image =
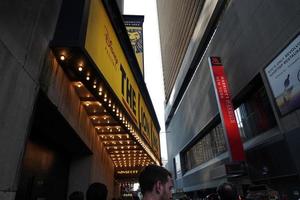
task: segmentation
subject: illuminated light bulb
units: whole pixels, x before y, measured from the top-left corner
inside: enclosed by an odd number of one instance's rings
[[[96,88],[96,85],[93,85],[93,88]]]
[[[90,80],[90,77],[88,76],[87,75],[86,80]]]
[[[79,66],[78,69],[78,71],[81,71],[79,72],[83,71],[83,67],[81,66]]]
[[[63,61],[67,58],[63,55],[61,55],[60,58],[61,61]]]

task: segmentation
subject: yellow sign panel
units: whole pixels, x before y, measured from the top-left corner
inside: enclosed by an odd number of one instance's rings
[[[121,47],[112,25],[101,0],[90,0],[90,12],[89,14],[87,31],[86,35],[85,48],[115,93],[129,114],[136,125],[140,128],[142,133],[148,141],[152,148],[156,151],[157,155],[160,155],[158,134],[150,114],[142,96],[136,81]]]

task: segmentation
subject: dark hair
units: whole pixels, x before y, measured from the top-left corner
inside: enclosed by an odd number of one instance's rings
[[[238,193],[236,188],[233,184],[229,183],[225,183],[221,184],[217,189],[217,192],[221,200],[237,200],[238,198]]]
[[[145,194],[146,191],[152,191],[152,190],[154,186],[157,181],[161,181],[163,185],[164,184],[168,182],[168,177],[172,177],[171,173],[163,167],[155,165],[148,165],[142,170],[139,176],[139,182],[142,194]]]
[[[84,200],[84,193],[80,191],[76,191],[72,192],[69,196],[69,200]]]
[[[107,192],[107,188],[104,184],[97,182],[96,183],[92,183],[89,187],[86,193],[86,200],[106,200],[108,191]]]

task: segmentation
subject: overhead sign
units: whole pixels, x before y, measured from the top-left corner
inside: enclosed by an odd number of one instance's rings
[[[126,27],[130,41],[137,59],[139,64],[140,69],[142,73],[143,75],[144,73],[144,66],[143,51],[144,53],[143,44],[143,26],[144,18],[143,16],[127,15],[123,15],[124,23]]]
[[[296,110],[294,109],[300,108],[300,34],[265,68],[265,72],[275,100],[277,106],[281,114],[284,115],[291,111]]]
[[[144,136],[157,155],[160,155],[158,132],[155,127],[151,116],[144,100],[142,96],[135,78],[131,70],[113,27],[103,5],[102,1],[96,0],[91,0],[90,5],[88,23],[85,42],[85,49],[93,60],[103,75],[130,116],[132,120],[140,129],[140,131]]]
[[[240,135],[239,130],[234,112],[234,109],[231,100],[231,95],[229,89],[228,82],[225,76],[224,70],[224,66],[223,66],[219,57],[209,57],[209,61],[211,74],[213,81],[215,91],[219,108],[222,121],[225,134],[227,141],[227,145],[230,152],[230,156],[232,161],[244,161],[245,159],[244,151],[242,141]]]

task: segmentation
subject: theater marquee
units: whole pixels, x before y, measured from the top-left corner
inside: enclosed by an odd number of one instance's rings
[[[85,44],[85,48],[115,93],[120,101],[126,109],[134,122],[140,129],[142,133],[152,147],[157,151],[159,151],[159,141],[158,134],[148,109],[139,89],[138,84],[130,68],[109,18],[101,1],[92,0],[90,6]]]
[[[160,127],[149,95],[142,75],[139,69],[139,65],[132,48],[121,14],[115,1],[105,0],[82,0],[78,1],[68,0],[64,0],[51,46],[56,59],[70,79],[80,99],[82,106],[85,107],[90,119],[94,126],[99,138],[110,155],[118,171],[127,170],[139,170],[143,167],[151,163],[161,164],[160,153],[159,135]]]

